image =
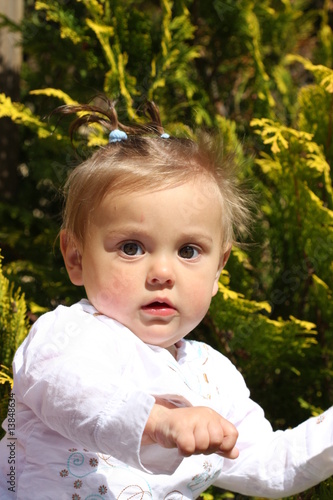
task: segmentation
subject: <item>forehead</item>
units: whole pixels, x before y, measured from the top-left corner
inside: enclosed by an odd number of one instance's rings
[[[141,189],[130,193],[126,192],[108,193],[91,215],[91,221],[94,225],[103,226],[118,224],[124,224],[129,220],[141,224],[151,224],[151,226],[158,221],[168,222],[170,226],[180,225],[207,226],[207,230],[220,231],[222,226],[222,196],[218,187],[215,182],[203,176],[180,184],[152,190],[146,189]]]

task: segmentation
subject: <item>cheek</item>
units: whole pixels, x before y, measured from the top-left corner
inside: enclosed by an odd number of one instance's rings
[[[186,294],[186,301],[188,305],[192,310],[195,315],[196,312],[200,315],[205,314],[210,304],[212,296],[213,287],[213,283],[208,284],[205,275],[202,278],[191,282]]]
[[[132,274],[127,272],[120,272],[118,269],[117,272],[111,272],[107,275],[101,276],[101,278],[96,285],[93,292],[94,298],[89,300],[98,305],[99,310],[102,306],[103,309],[112,307],[114,308],[122,306],[130,302],[133,294],[136,294],[136,281]]]

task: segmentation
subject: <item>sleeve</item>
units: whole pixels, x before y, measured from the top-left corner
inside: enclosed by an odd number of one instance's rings
[[[33,328],[27,340],[17,352],[14,363],[15,384],[14,389],[22,402],[48,428],[89,450],[110,455],[127,464],[150,473],[155,473],[154,466],[149,471],[141,461],[141,440],[143,431],[155,400],[152,395],[139,388],[139,384],[127,377],[128,368],[134,363],[135,349],[131,349],[130,332],[126,329],[114,331],[89,314],[83,313],[74,315],[64,307],[60,314],[49,313],[40,318]],[[169,450],[168,460],[163,459],[161,463],[156,462],[156,469],[162,469],[164,473],[172,473],[181,461],[176,450]]]
[[[250,399],[249,392],[241,375],[232,364],[228,362],[227,374],[228,385],[230,390],[226,396],[230,403],[228,414],[221,412],[224,417],[229,419],[237,427],[239,434],[237,445],[240,453],[236,460],[225,459],[223,469],[217,478],[214,484],[219,487],[249,496],[259,496],[267,498],[279,498],[292,495],[301,492],[330,477],[333,473],[333,407],[318,417],[311,418],[295,428],[284,431],[274,431],[265,417],[262,409]],[[226,374],[224,370],[223,380],[225,380]],[[221,366],[221,360],[216,362]]]

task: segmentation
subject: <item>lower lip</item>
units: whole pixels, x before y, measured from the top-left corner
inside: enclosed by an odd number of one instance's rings
[[[162,305],[160,306],[156,305],[146,306],[142,307],[143,312],[144,312],[152,316],[164,317],[171,316],[176,314],[176,310],[173,308],[166,305]]]

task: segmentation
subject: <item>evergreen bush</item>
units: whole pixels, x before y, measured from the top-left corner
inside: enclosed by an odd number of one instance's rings
[[[15,290],[13,284],[3,275],[2,268],[2,257],[0,251],[0,418],[1,422],[5,419],[7,412],[8,401],[12,386],[12,369],[11,367],[14,354],[16,350],[24,339],[28,331],[28,323],[26,313],[26,305],[24,296],[19,289]],[[1,428],[0,437],[4,436]]]
[[[230,358],[243,373],[253,396],[263,407],[275,429],[292,426],[333,404],[332,370],[333,338],[332,280],[333,224],[332,162],[333,76],[333,40],[327,0],[320,6],[309,0],[285,1],[216,0],[204,3],[193,0],[162,0],[158,2],[107,0],[26,0],[24,20],[20,26],[1,21],[21,33],[25,59],[21,74],[22,94],[20,103],[13,102],[4,94],[0,94],[0,116],[8,116],[21,126],[21,187],[14,203],[0,202],[0,243],[7,261],[2,272],[24,291],[30,315],[77,300],[83,293],[70,285],[55,242],[60,222],[61,200],[58,193],[68,173],[77,162],[67,136],[68,122],[49,122],[43,118],[57,105],[70,102],[85,102],[102,91],[117,100],[121,120],[142,120],[140,110],[145,98],[154,99],[159,105],[165,127],[170,134],[195,136],[195,127],[219,130],[223,135],[225,152],[236,151],[237,161],[242,165],[241,178],[254,192],[259,208],[253,214],[252,238],[233,251],[220,283],[220,292],[214,299],[208,316],[192,335],[205,340]],[[332,498],[331,480],[299,496],[296,500]],[[88,147],[95,147],[107,140],[97,131],[85,142],[79,141],[78,148],[84,157]],[[244,497],[211,489],[203,496],[206,500]],[[11,356],[16,345],[13,340]]]

